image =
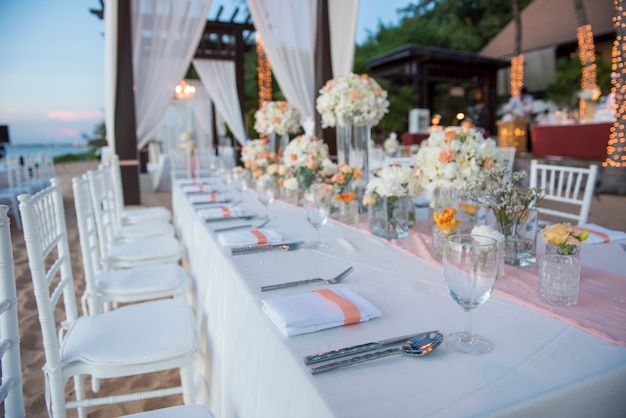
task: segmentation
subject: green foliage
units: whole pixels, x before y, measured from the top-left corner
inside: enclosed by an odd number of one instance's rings
[[[69,162],[91,160],[96,160],[100,158],[98,149],[92,149],[83,153],[71,154],[67,154],[55,157],[53,159],[54,164],[64,163]]]
[[[548,85],[546,93],[546,100],[552,101],[560,107],[568,106],[573,107],[577,106],[578,100],[577,93],[580,87],[582,72],[582,65],[578,54],[573,54],[569,57],[563,58],[559,58],[556,63],[555,77],[554,82]],[[609,94],[611,89],[611,63],[603,60],[598,56],[596,57],[597,77],[597,84],[603,95]]]

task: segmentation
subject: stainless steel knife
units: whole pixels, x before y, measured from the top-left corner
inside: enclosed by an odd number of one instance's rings
[[[374,342],[371,342],[344,348],[329,351],[304,357],[304,362],[306,365],[313,364],[346,356],[357,354],[377,349],[387,345],[405,342],[409,339],[419,336],[428,334],[440,331],[429,331],[427,332],[422,332],[415,334],[410,334],[398,337],[394,337]]]

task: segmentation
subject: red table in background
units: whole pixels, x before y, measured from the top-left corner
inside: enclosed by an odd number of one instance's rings
[[[560,125],[537,125],[531,127],[532,153],[534,157],[541,157],[556,156],[570,158],[576,158],[598,160],[605,160],[607,153],[607,144],[609,139],[610,129],[613,123],[594,123],[592,124]]]
[[[421,142],[429,137],[429,133],[413,133],[404,132],[401,137],[402,143],[402,145],[407,145],[420,144]]]

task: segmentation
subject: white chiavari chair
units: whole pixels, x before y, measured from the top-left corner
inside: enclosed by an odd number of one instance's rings
[[[4,404],[5,418],[16,418],[25,416],[22,386],[22,379],[18,317],[17,298],[10,228],[10,221],[8,215],[8,206],[0,204],[0,359],[2,375],[2,383],[0,387],[0,401]]]
[[[81,299],[83,311],[92,315],[108,310],[111,305],[149,300],[166,297],[181,297],[189,288],[190,280],[183,268],[176,264],[151,264],[132,268],[110,271],[105,271],[101,268],[104,264],[101,259],[94,208],[88,199],[80,198],[74,198],[86,285],[85,291]],[[83,178],[73,178],[72,183],[75,196],[83,196],[88,185],[87,181]]]
[[[117,215],[121,225],[135,224],[145,222],[170,222],[171,218],[171,213],[166,207],[142,207],[127,209],[124,202],[121,173],[118,156],[113,154],[108,163],[102,166],[103,169],[108,169],[110,174],[109,177],[111,181],[110,187],[112,188]]]
[[[497,147],[497,151],[498,159],[501,165],[507,168],[507,173],[512,173],[514,165],[515,158],[516,152],[516,147]]]
[[[73,183],[74,200],[82,202],[91,202],[95,220],[103,269],[107,271],[153,264],[177,264],[182,257],[182,249],[179,241],[172,236],[160,236],[143,239],[138,239],[123,243],[115,243],[115,234],[111,217],[106,217],[102,209],[107,204],[102,200],[91,200],[88,179],[78,179]]]
[[[24,227],[24,237],[42,334],[45,359],[46,406],[52,418],[66,417],[66,409],[78,408],[79,416],[86,417],[86,407],[157,397],[182,394],[185,403],[190,403],[194,397],[192,364],[197,352],[197,336],[192,308],[181,299],[168,299],[132,304],[98,315],[79,315],[76,303],[70,253],[59,179],[53,179],[51,186],[34,195],[19,195],[20,209]],[[83,376],[88,375],[95,379],[118,378],[155,372],[179,368],[182,382],[180,386],[97,397],[87,397]],[[74,383],[75,400],[66,399],[65,385],[71,378]]]
[[[128,225],[121,225],[117,215],[112,187],[108,187],[107,171],[100,169],[98,170],[90,170],[86,173],[89,185],[89,192],[94,210],[103,230],[107,233],[106,238],[110,244],[121,244],[143,239],[162,237],[174,237],[174,228],[171,224],[164,222],[146,222]]]
[[[4,167],[6,175],[6,183],[5,187],[0,188],[0,202],[8,203],[12,215],[16,222],[16,224],[21,230],[21,219],[18,213],[18,202],[17,195],[27,192],[20,187],[21,179],[21,170],[19,166],[19,162],[16,158],[7,157],[4,162]]]
[[[539,214],[550,215],[575,221],[578,225],[587,223],[594,188],[598,170],[598,165],[591,165],[587,168],[560,165],[542,164],[535,160],[531,160],[529,187],[542,189],[545,195],[542,201],[552,201],[559,205],[559,208],[538,207]]]

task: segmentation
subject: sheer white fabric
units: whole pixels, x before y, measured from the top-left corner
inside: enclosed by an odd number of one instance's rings
[[[218,111],[229,126],[236,140],[243,146],[246,141],[246,131],[240,105],[238,96],[235,72],[235,63],[232,61],[200,59],[194,59],[193,64],[204,85],[209,96],[215,105]]]
[[[135,99],[138,148],[143,147],[150,137],[151,132],[157,125],[171,100],[176,85],[184,75],[198,43],[199,38],[204,29],[211,0],[179,0],[175,2],[158,2],[150,0],[133,0],[131,10],[132,19],[133,63],[135,88]]]
[[[199,126],[196,138],[196,149],[212,149],[214,141],[213,134],[213,104],[207,90],[201,81],[197,80],[187,80],[186,82],[196,88],[196,92],[192,98],[188,100],[191,107],[194,113]]]
[[[256,27],[264,41],[265,51],[270,63],[274,74],[287,100],[298,109],[303,118],[315,116],[315,100],[316,96],[315,79],[315,53],[317,6],[317,0],[304,0],[296,2],[289,0],[248,0],[248,6]]]
[[[353,71],[355,47],[355,37],[358,11],[359,7],[359,0],[343,0],[339,1],[329,1],[328,4],[332,65],[333,77],[347,74]]]
[[[114,121],[117,73],[116,71],[117,59],[117,27],[118,5],[118,0],[109,0],[104,10],[105,34],[105,43],[104,52],[105,56],[104,63],[105,68],[104,79],[104,90],[105,123],[108,144],[115,153],[115,126]]]

